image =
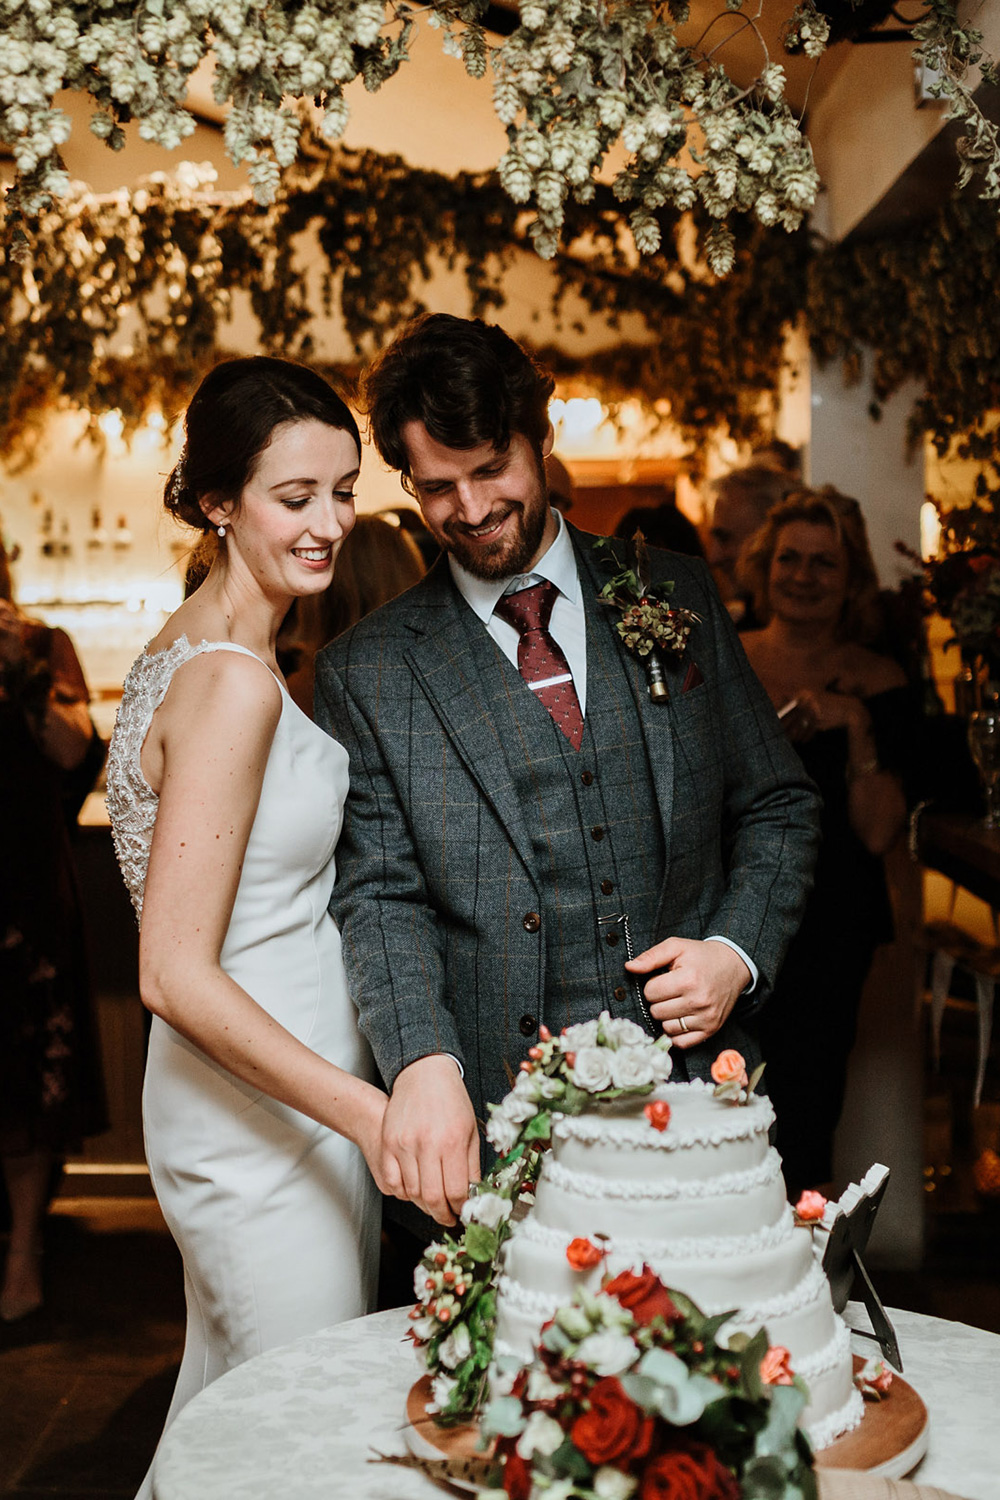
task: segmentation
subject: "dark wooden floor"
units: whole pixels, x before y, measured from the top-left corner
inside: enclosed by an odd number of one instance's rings
[[[0,1325],[0,1498],[20,1500],[131,1500],[150,1460],[162,1424],[182,1346],[183,1304],[179,1258],[153,1201],[143,1199],[59,1200],[48,1222],[46,1258],[47,1301],[44,1311],[16,1325]],[[973,1122],[968,1105],[974,1040],[972,1015],[957,1011],[947,1017],[944,1075],[929,1081],[924,1123],[929,1247],[920,1272],[877,1271],[875,1280],[884,1302],[1000,1331],[1000,1197],[987,1198],[976,1191],[971,1165],[984,1145],[1000,1150],[1000,1068],[995,1047],[984,1105]],[[383,1293],[384,1306],[407,1299],[404,1279]]]

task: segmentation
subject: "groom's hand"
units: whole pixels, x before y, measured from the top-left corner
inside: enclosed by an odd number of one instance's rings
[[[413,1062],[397,1076],[383,1121],[382,1138],[383,1156],[382,1175],[390,1194],[414,1203],[442,1225],[454,1224],[468,1193],[469,1184],[480,1179],[479,1140],[474,1110],[454,1058],[436,1053]]]
[[[672,937],[654,945],[625,965],[637,978],[650,974],[643,991],[652,1016],[661,1024],[675,1046],[686,1049],[706,1041],[720,1029],[753,976],[744,960],[725,943]]]

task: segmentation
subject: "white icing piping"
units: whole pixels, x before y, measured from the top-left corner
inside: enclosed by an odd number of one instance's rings
[[[612,1236],[604,1242],[610,1252],[618,1256],[649,1261],[662,1260],[666,1252],[671,1261],[705,1258],[736,1258],[774,1248],[788,1239],[795,1229],[791,1208],[786,1204],[778,1221],[746,1236],[707,1236],[665,1241],[663,1237],[653,1240]],[[571,1238],[566,1233],[538,1223],[537,1219],[530,1215],[514,1233],[546,1248],[564,1252]]]
[[[795,1373],[801,1375],[807,1384],[842,1363],[850,1345],[850,1334],[845,1324],[837,1317],[837,1325],[833,1338],[822,1348],[813,1354],[794,1358],[792,1364]]]
[[[859,1426],[864,1416],[864,1402],[859,1392],[855,1388],[842,1408],[814,1423],[803,1423],[803,1429],[815,1450],[821,1450],[843,1435]]]
[[[765,1161],[750,1169],[686,1183],[675,1179],[665,1181],[626,1179],[607,1179],[581,1173],[549,1158],[543,1164],[543,1178],[557,1187],[585,1198],[636,1201],[699,1200],[728,1195],[737,1196],[769,1184],[781,1175],[780,1157],[770,1149]]]

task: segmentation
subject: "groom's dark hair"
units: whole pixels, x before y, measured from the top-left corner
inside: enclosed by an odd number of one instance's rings
[[[489,443],[499,451],[508,449],[513,432],[523,434],[539,454],[549,428],[548,405],[555,382],[514,339],[498,326],[441,313],[415,318],[367,370],[362,381],[362,404],[368,416],[371,438],[384,461],[408,478],[409,462],[402,436],[403,426],[414,419],[422,422],[433,440],[449,448],[465,450]]]

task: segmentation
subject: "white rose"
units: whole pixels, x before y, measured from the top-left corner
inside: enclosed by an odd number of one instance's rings
[[[536,1452],[546,1457],[555,1452],[563,1443],[565,1435],[559,1423],[543,1412],[535,1411],[530,1416],[527,1424],[516,1445],[518,1454],[528,1462]]]
[[[463,1323],[456,1326],[442,1342],[438,1347],[438,1357],[442,1365],[453,1370],[468,1357],[471,1352],[471,1338],[467,1325]]]
[[[650,1038],[640,1026],[626,1018],[608,1018],[603,1023],[603,1030],[606,1042],[613,1047],[630,1047],[648,1045]]]
[[[669,1048],[653,1047],[650,1051],[651,1062],[657,1082],[665,1082],[670,1078],[673,1066]]]
[[[580,1047],[587,1047],[595,1045],[598,1039],[598,1020],[593,1020],[568,1027],[559,1037],[558,1042],[561,1051],[565,1053],[577,1051]]]
[[[432,1402],[428,1404],[428,1411],[432,1413],[442,1411],[445,1407],[457,1383],[452,1377],[439,1373],[434,1379],[432,1385]]]
[[[487,1139],[494,1147],[499,1155],[503,1156],[513,1149],[519,1138],[520,1131],[516,1123],[510,1120],[505,1114],[498,1110],[493,1113],[487,1127],[486,1132]]]
[[[646,1087],[654,1082],[655,1075],[653,1062],[648,1047],[626,1046],[611,1054],[611,1071],[615,1088],[630,1089]]]
[[[503,1102],[501,1108],[506,1117],[515,1123],[519,1124],[531,1119],[538,1111],[537,1100],[531,1097],[511,1093]]]
[[[543,1368],[533,1366],[529,1372],[526,1393],[528,1400],[537,1402],[558,1399],[565,1395],[565,1387],[554,1381]]]
[[[637,1485],[636,1479],[608,1465],[602,1465],[593,1476],[592,1482],[594,1493],[601,1500],[628,1500],[635,1490]]]
[[[583,1362],[601,1376],[619,1375],[636,1361],[637,1354],[636,1346],[631,1338],[621,1333],[606,1331],[591,1334],[580,1343],[574,1356],[576,1360]]]
[[[573,1066],[573,1078],[578,1087],[587,1092],[596,1093],[611,1087],[612,1082],[611,1061],[612,1053],[607,1049],[596,1046],[585,1046],[577,1050]]]
[[[413,1320],[410,1325],[410,1331],[415,1339],[423,1343],[428,1342],[438,1330],[437,1320],[432,1315]]]
[[[492,1230],[509,1217],[512,1209],[512,1201],[495,1193],[484,1192],[473,1195],[466,1199],[461,1211],[461,1219],[466,1225],[475,1222],[483,1225]]]

